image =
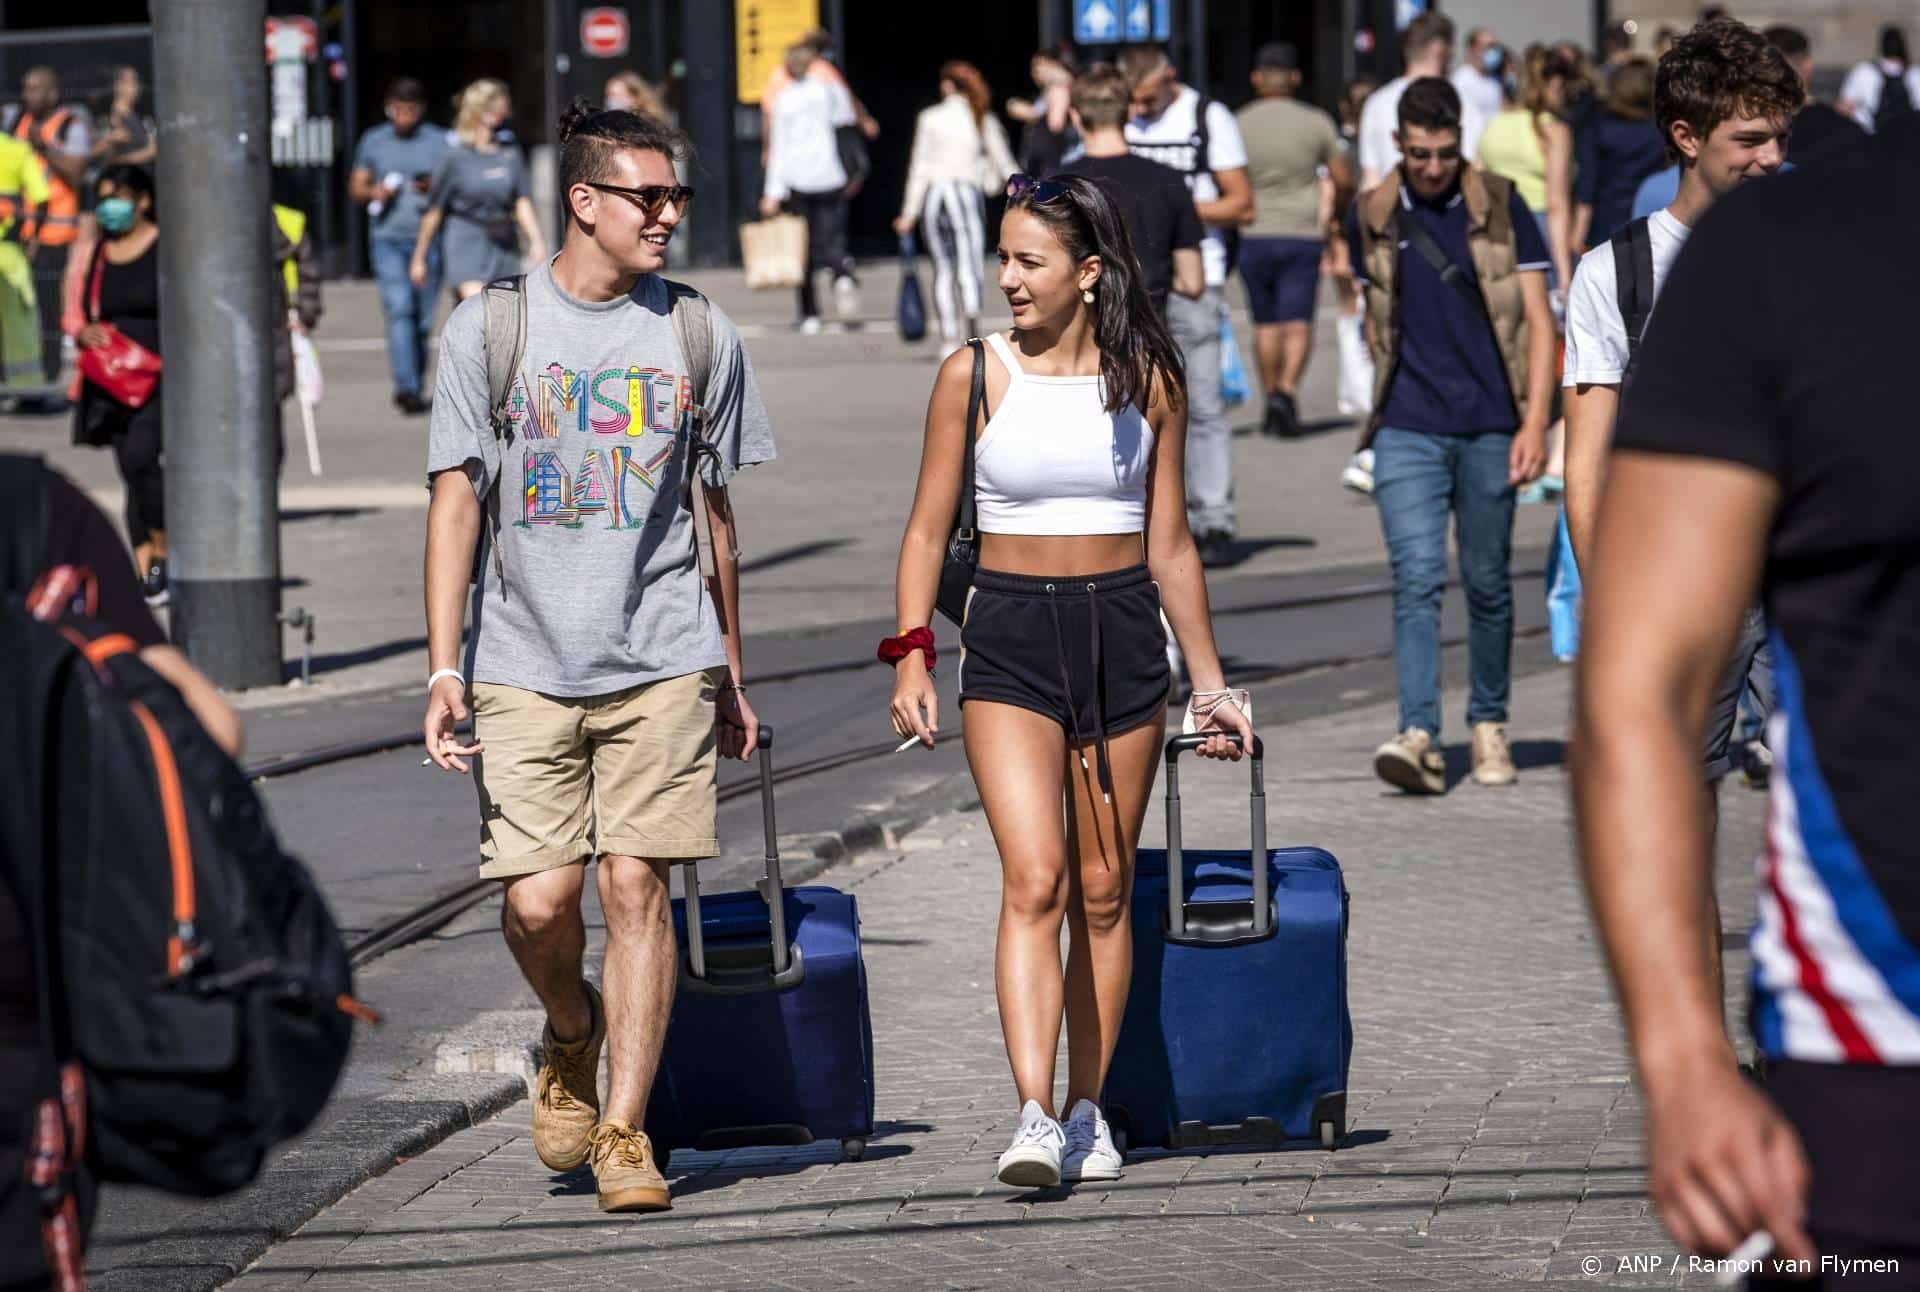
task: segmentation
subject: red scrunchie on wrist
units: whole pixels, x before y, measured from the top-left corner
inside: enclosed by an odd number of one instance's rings
[[[878,647],[877,658],[888,665],[894,665],[915,651],[924,653],[926,666],[930,672],[935,666],[937,655],[934,636],[929,627],[918,627],[898,636],[883,639]]]

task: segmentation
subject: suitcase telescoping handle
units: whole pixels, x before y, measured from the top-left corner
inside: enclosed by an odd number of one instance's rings
[[[769,910],[770,962],[754,957],[758,963],[709,967],[705,947],[696,864],[684,866],[689,980],[682,980],[687,989],[715,994],[731,994],[782,989],[798,981],[803,970],[796,950],[788,940],[776,821],[774,787],[770,753],[774,729],[762,723],[757,748],[764,830],[766,878],[762,893]]]
[[[1168,895],[1165,934],[1169,940],[1198,945],[1233,945],[1266,938],[1272,928],[1272,916],[1267,859],[1267,830],[1263,770],[1264,748],[1260,737],[1254,735],[1250,761],[1250,865],[1253,895],[1242,919],[1243,903],[1206,902],[1190,908],[1186,900],[1182,844],[1178,762],[1180,754],[1199,749],[1209,737],[1198,733],[1173,737],[1166,745],[1166,816]],[[1236,733],[1226,737],[1237,746],[1242,740]]]

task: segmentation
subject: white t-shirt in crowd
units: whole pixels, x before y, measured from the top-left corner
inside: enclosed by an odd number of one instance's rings
[[[1899,65],[1882,61],[1863,61],[1852,69],[1843,84],[1840,99],[1849,106],[1854,120],[1868,131],[1873,130],[1882,91],[1887,79],[1901,74]],[[1920,109],[1920,67],[1908,66],[1904,75],[1910,98],[1916,107]]]
[[[1489,76],[1469,63],[1463,63],[1452,72],[1450,79],[1462,99],[1463,108],[1470,108],[1479,121],[1471,127],[1463,119],[1463,151],[1469,156],[1476,156],[1480,134],[1489,122],[1502,111],[1505,103],[1502,81],[1498,78]]]
[[[1371,176],[1376,183],[1400,163],[1401,155],[1395,140],[1398,104],[1412,78],[1402,76],[1392,80],[1369,96],[1362,108],[1358,140],[1358,160],[1363,176]],[[1462,97],[1462,152],[1470,160],[1476,156],[1478,143],[1486,123],[1477,106]]]
[[[855,125],[856,118],[849,92],[843,84],[810,76],[788,83],[774,101],[770,123],[771,130],[769,156],[763,192],[768,197],[783,201],[791,192],[816,193],[842,189],[849,181],[840,156],[836,135],[837,127]]]
[[[1210,101],[1207,112],[1208,142],[1204,166],[1197,156],[1199,91],[1184,86],[1165,112],[1152,121],[1130,120],[1124,132],[1132,153],[1171,167],[1185,177],[1196,202],[1216,200],[1221,194],[1213,174],[1248,167],[1248,158],[1236,116],[1223,102]],[[1221,287],[1226,283],[1228,255],[1225,234],[1219,229],[1209,225],[1202,246],[1206,286]]]
[[[1619,305],[1613,244],[1608,239],[1580,258],[1567,299],[1563,387],[1591,384],[1618,385],[1627,369],[1629,350],[1626,326]],[[1691,230],[1664,208],[1648,216],[1655,298],[1659,294],[1669,270]]]

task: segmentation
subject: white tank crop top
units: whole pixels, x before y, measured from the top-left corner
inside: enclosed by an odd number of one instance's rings
[[[1050,377],[1025,374],[1005,338],[997,331],[986,338],[1008,373],[1009,384],[1000,404],[975,443],[975,465],[978,523],[980,532],[1011,535],[1082,535],[1136,533],[1145,528],[1147,479],[1155,437],[1152,429],[1136,406],[1114,414],[1104,410],[1099,376]]]

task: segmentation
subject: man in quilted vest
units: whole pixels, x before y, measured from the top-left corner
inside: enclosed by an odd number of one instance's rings
[[[1368,333],[1378,372],[1371,441],[1375,490],[1395,582],[1393,618],[1401,732],[1377,750],[1374,769],[1385,781],[1410,793],[1439,794],[1447,788],[1440,745],[1440,612],[1446,579],[1448,518],[1453,516],[1470,618],[1469,659],[1473,778],[1482,785],[1509,785],[1515,777],[1506,731],[1513,618],[1510,564],[1515,488],[1541,475],[1554,381],[1554,338],[1546,280],[1550,258],[1538,225],[1510,184],[1463,161],[1459,93],[1443,78],[1426,77],[1409,84],[1397,109],[1400,166],[1358,198],[1346,222],[1351,260],[1365,289]]]

